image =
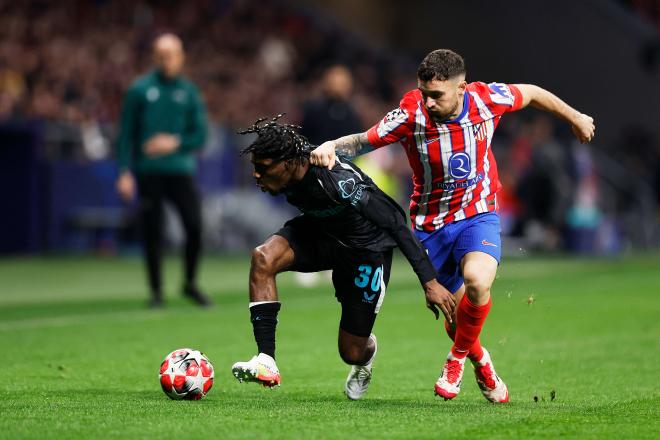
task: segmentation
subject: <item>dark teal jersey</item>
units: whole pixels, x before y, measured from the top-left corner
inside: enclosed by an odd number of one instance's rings
[[[310,166],[302,180],[286,188],[283,192],[289,203],[297,207],[310,224],[321,234],[325,234],[348,248],[367,251],[383,252],[398,246],[423,284],[437,277],[436,273],[424,249],[407,225],[403,209],[393,200],[379,189],[372,180],[351,162],[338,157],[332,170],[322,167]]]
[[[120,122],[117,157],[120,169],[132,169],[136,174],[151,173],[192,174],[196,166],[194,152],[203,147],[207,134],[207,126],[206,111],[198,90],[191,82],[182,77],[167,79],[155,70],[136,79],[126,92],[123,104]],[[155,158],[149,158],[142,151],[143,145],[148,138],[159,133],[171,134],[180,137],[180,147],[170,154]]]

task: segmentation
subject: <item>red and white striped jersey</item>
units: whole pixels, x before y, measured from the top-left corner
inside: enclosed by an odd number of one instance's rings
[[[398,141],[404,147],[413,171],[413,191],[410,203],[411,220],[416,229],[429,232],[440,228],[446,224],[496,209],[496,194],[501,187],[494,156],[491,149],[491,143],[494,131],[504,113],[521,109],[522,95],[515,86],[499,83],[474,82],[467,85],[462,112],[456,119],[442,123],[435,123],[426,111],[421,93],[417,88],[405,94],[398,108],[393,110],[367,132],[370,143],[375,149]]]

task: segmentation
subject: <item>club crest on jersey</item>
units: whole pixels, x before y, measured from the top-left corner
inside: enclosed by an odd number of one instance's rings
[[[469,156],[464,152],[453,153],[448,162],[449,168],[449,172],[452,177],[457,180],[463,180],[467,178],[470,174],[471,170],[471,165]]]
[[[475,139],[478,141],[482,141],[487,138],[488,130],[485,122],[483,122],[478,124],[473,127],[473,134],[475,135]]]

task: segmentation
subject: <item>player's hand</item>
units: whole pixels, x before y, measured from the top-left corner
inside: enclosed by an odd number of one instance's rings
[[[595,126],[593,118],[585,114],[580,113],[576,120],[572,123],[572,130],[577,139],[582,143],[586,143],[591,141],[595,134]]]
[[[180,141],[178,137],[170,134],[158,133],[147,140],[143,146],[143,150],[146,155],[150,157],[158,157],[172,153],[179,147]]]
[[[333,168],[335,164],[335,146],[334,141],[328,141],[323,143],[312,151],[310,155],[310,163],[315,166],[326,167],[329,169]]]
[[[120,196],[125,202],[129,203],[133,201],[135,197],[136,189],[135,179],[130,171],[123,171],[117,180],[116,184],[116,188]]]
[[[434,279],[424,284],[424,287],[426,299],[426,306],[434,313],[436,320],[439,319],[439,309],[440,309],[448,322],[452,324],[456,305],[454,296],[444,287]]]

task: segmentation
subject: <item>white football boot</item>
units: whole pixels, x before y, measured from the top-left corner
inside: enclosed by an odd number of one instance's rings
[[[377,353],[377,340],[375,335],[371,333],[370,337],[374,342],[375,347],[373,355],[367,364],[362,366],[356,365],[352,366],[346,381],[345,388],[345,395],[351,400],[358,400],[365,394],[369,386],[372,376],[372,365]]]
[[[453,399],[460,391],[466,358],[456,358],[450,350],[448,355],[441,374],[435,384],[435,394],[442,397],[446,400]]]
[[[272,387],[280,385],[281,379],[279,371],[273,358],[265,353],[259,353],[259,355],[253,357],[250,361],[244,362],[236,362],[232,367],[232,374],[241,382],[255,382],[260,383],[265,387]]]
[[[496,373],[489,353],[484,346],[483,348],[483,355],[480,361],[476,362],[472,361],[477,382],[478,385],[482,393],[487,400],[494,403],[507,403],[509,399],[508,389],[506,385],[499,377]]]

